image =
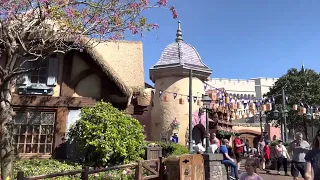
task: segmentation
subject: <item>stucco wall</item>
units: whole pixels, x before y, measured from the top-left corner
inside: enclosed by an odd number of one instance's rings
[[[275,134],[276,136],[276,138],[279,139],[281,138],[281,131],[279,127],[275,127],[269,126],[269,133],[271,141],[273,137]]]
[[[188,109],[189,105],[187,101],[187,97],[189,93],[189,77],[167,77],[165,78],[157,79],[155,82],[155,86],[156,92],[154,96],[154,106],[151,113],[151,120],[152,138],[156,140],[160,140],[160,134],[163,132],[167,132],[169,137],[172,135],[172,130],[170,125],[175,118],[180,122],[180,128],[178,134],[179,139],[179,143],[185,145],[187,131],[188,125],[188,117],[189,113]],[[204,94],[203,82],[197,78],[193,78],[192,86],[193,88],[193,96],[201,97],[202,94]],[[193,111],[198,110],[199,106],[191,99],[192,104],[193,102]],[[184,104],[179,104],[179,98],[184,98]],[[173,92],[177,93],[178,95],[174,100]],[[164,101],[163,97],[167,95],[168,101]],[[159,90],[162,90],[163,92],[161,96],[159,96]],[[172,93],[166,93],[170,91]]]
[[[244,95],[256,96],[255,91],[255,81],[253,80],[234,79],[219,78],[213,78],[207,83],[210,85],[217,88],[225,88],[225,89],[228,93],[237,94],[240,96],[241,94]]]
[[[151,111],[152,107],[150,104],[146,109],[142,115],[131,115],[140,122],[140,124],[144,126],[145,136],[146,134],[146,140],[152,140],[151,133],[152,129],[151,131]]]
[[[56,97],[60,96],[60,91],[62,82],[63,72],[63,65],[64,55],[62,54],[58,54],[58,74],[56,86],[53,89],[53,94],[52,96]]]
[[[91,97],[99,99],[101,96],[101,81],[100,77],[95,74],[92,74],[84,78],[79,82],[78,83],[75,88],[75,92],[73,95],[73,97]],[[71,74],[71,79],[73,79],[81,72],[90,68],[86,63],[84,59],[81,59],[83,58],[76,54],[73,56],[73,60]]]

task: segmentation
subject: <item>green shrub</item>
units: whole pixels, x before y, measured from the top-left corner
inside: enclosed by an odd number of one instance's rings
[[[127,162],[138,160],[144,153],[145,141],[144,143],[145,136],[143,133],[143,128],[139,121],[125,114],[112,106],[110,103],[101,102],[90,108],[82,108],[81,113],[81,118],[72,125],[68,134],[72,144],[77,144],[77,147],[81,146],[85,150],[78,156],[86,156],[83,158],[86,164],[92,166],[107,166],[129,163]],[[77,153],[82,151],[78,148],[74,148]]]
[[[188,149],[184,146],[179,144],[176,144],[172,142],[165,143],[160,141],[158,142],[150,142],[147,144],[154,143],[160,146],[161,148],[162,146],[162,153],[163,157],[175,156],[184,154],[188,154],[189,153]]]
[[[81,166],[76,164],[71,164],[71,165],[64,162],[60,162],[56,160],[50,159],[33,159],[31,160],[21,160],[15,161],[14,166],[14,175],[16,176],[18,172],[19,171],[23,171],[25,177],[29,177],[34,176],[51,174],[55,173],[68,171],[79,170],[81,169]],[[134,169],[125,169],[127,170],[122,169],[120,170],[116,170],[99,173],[89,175],[89,179],[92,180],[133,180],[134,178]],[[57,177],[55,178],[54,179],[59,180],[80,180],[82,174],[78,174],[74,176],[69,176]],[[52,179],[54,178],[48,178],[48,179]]]
[[[31,160],[19,160],[14,162],[14,175],[17,175],[18,170],[19,171],[23,171],[25,176],[27,177],[41,175],[49,174],[59,172],[76,170],[81,169],[81,166],[77,165],[78,164],[72,165],[66,164],[66,163],[51,159],[33,159]],[[64,177],[60,179],[73,179],[70,177]]]

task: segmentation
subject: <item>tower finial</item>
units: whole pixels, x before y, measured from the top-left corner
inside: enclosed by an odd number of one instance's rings
[[[301,71],[304,72],[305,71],[304,64],[303,62],[302,64]]]
[[[178,21],[178,27],[176,35],[176,42],[180,42],[183,41],[182,34],[181,26],[180,23],[182,22]]]

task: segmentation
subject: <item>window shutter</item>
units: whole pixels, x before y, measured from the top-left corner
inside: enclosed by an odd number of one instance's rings
[[[57,81],[58,71],[58,58],[52,58],[52,57],[48,59],[48,70],[47,85],[50,86],[55,86]]]
[[[30,81],[29,74],[31,73],[24,73],[26,74],[22,74],[17,77],[16,81],[16,85],[21,86],[26,86],[30,85]],[[28,69],[32,67],[29,65],[32,65],[28,62],[27,62],[23,64],[23,68]]]

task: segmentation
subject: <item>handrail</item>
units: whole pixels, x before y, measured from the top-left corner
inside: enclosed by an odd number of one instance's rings
[[[83,167],[83,169],[79,170],[70,171],[54,173],[45,175],[34,176],[30,177],[25,177],[23,171],[19,171],[17,175],[17,180],[36,180],[41,179],[58,177],[65,176],[73,176],[79,174],[81,174],[81,179],[84,180],[88,180],[88,175],[103,172],[107,172],[107,171],[120,169],[136,167],[136,168],[140,169],[141,172],[141,168],[142,164],[146,164],[154,162],[158,163],[158,169],[162,168],[161,161],[162,163],[164,159],[161,157],[157,159],[144,160],[133,163],[122,165],[117,165],[115,166],[98,169],[91,169],[90,171],[89,167]],[[153,173],[157,173],[156,174],[145,177],[147,179],[151,179],[156,178],[160,176],[160,174],[155,171],[151,170],[149,167],[145,167],[145,168]],[[139,175],[142,176],[142,174]]]

